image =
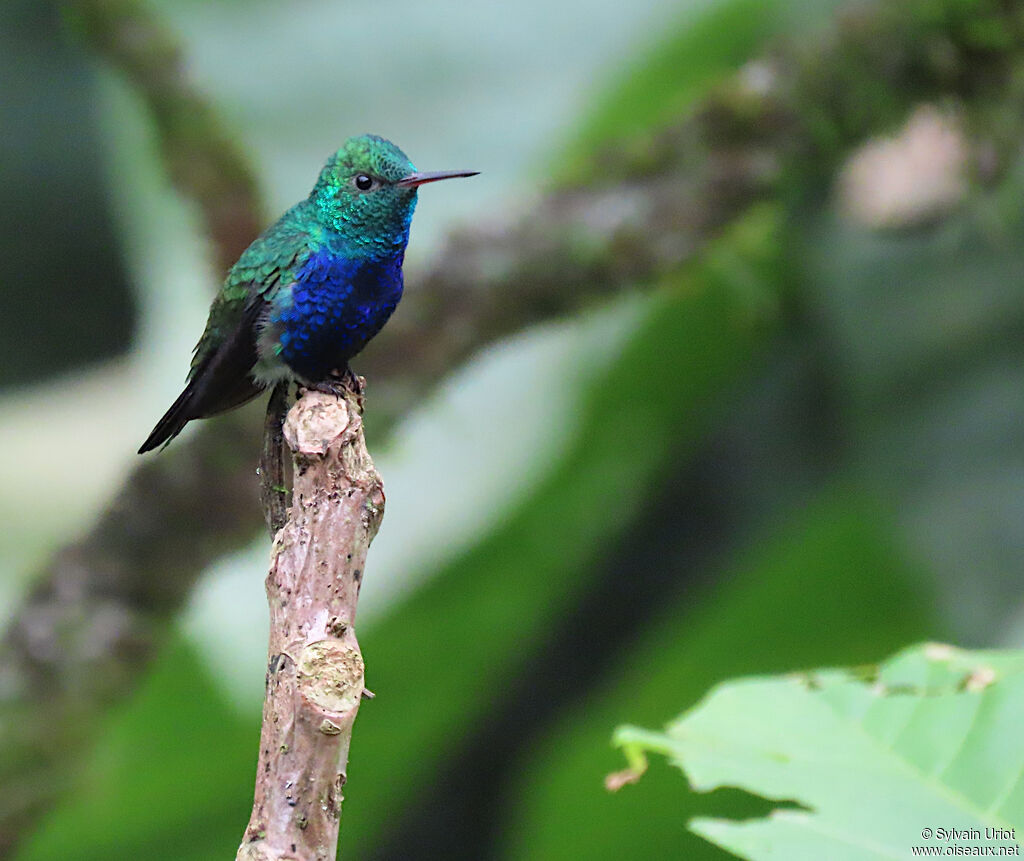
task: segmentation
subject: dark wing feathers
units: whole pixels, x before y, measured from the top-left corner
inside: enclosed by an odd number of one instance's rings
[[[187,386],[159,421],[139,450],[140,455],[170,441],[193,419],[208,417],[245,403],[260,393],[263,388],[251,377],[250,372],[257,359],[256,344],[257,323],[267,303],[257,294],[246,306],[241,317],[234,328],[215,349],[207,352],[193,368]]]
[[[139,450],[141,454],[167,442],[179,433],[188,421],[213,415],[244,403],[259,394],[263,387],[252,378],[251,371],[257,360],[257,337],[261,319],[279,290],[287,288],[310,253],[310,225],[316,222],[308,210],[311,204],[307,201],[294,207],[248,247],[228,274],[221,292],[212,305],[206,329],[196,348],[187,386],[156,426]]]

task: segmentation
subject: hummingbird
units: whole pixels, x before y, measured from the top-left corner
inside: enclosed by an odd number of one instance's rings
[[[196,346],[187,384],[139,449],[140,455],[172,440],[190,420],[212,416],[248,402],[267,388],[290,380],[309,387],[329,390],[332,382],[351,373],[348,363],[382,329],[403,295],[403,262],[419,186],[437,181],[476,175],[477,171],[418,172],[404,152],[391,142],[374,134],[351,137],[328,159],[308,197],[290,209],[250,245],[232,267],[211,306],[205,330]]]

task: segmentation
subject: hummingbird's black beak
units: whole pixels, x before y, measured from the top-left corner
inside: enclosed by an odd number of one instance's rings
[[[439,171],[435,172],[415,172],[397,181],[396,185],[404,187],[417,187],[421,185],[438,181],[454,178],[475,176],[479,174],[479,171]]]

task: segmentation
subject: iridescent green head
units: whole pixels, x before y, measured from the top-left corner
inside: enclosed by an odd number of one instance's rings
[[[476,174],[468,171],[450,171],[435,173],[418,173],[404,152],[391,142],[375,135],[362,135],[349,139],[327,162],[311,195],[319,221],[344,237],[349,253],[373,256],[389,256],[405,248],[419,185],[437,180]]]

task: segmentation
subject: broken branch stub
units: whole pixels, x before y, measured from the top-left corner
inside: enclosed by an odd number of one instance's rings
[[[383,516],[384,496],[381,481],[366,448],[362,426],[360,394],[347,391],[340,397],[310,390],[289,410],[283,433],[294,459],[293,495],[287,521],[275,537],[266,585],[271,619],[269,657],[259,760],[252,816],[237,855],[238,861],[333,861],[336,854],[343,787],[353,724],[364,692],[364,664],[353,627],[366,554]]]

